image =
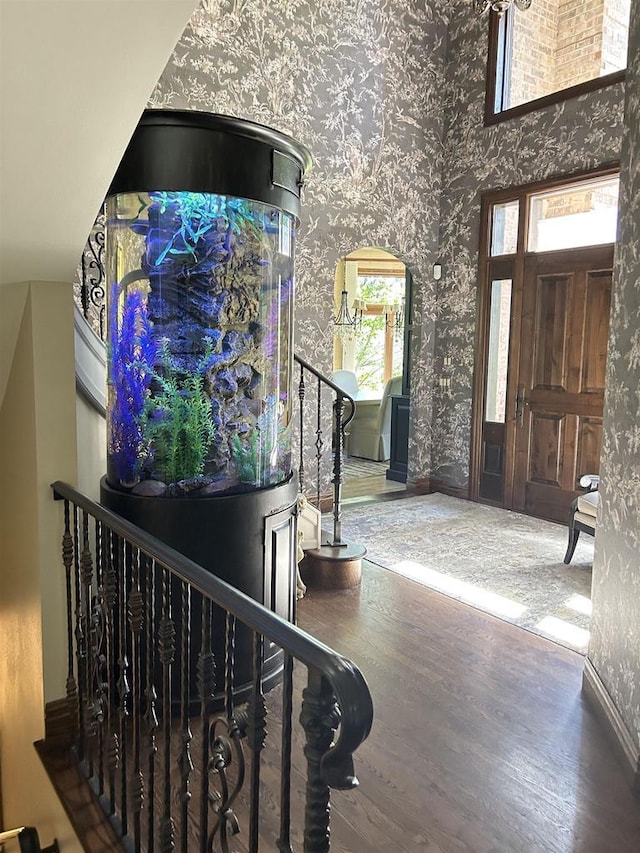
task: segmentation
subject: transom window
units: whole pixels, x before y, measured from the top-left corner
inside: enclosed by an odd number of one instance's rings
[[[564,0],[534,0],[530,8],[523,11],[512,6],[500,19],[494,14],[490,30],[490,52],[487,111],[487,122],[507,111],[517,110],[517,114],[618,81],[626,67],[630,0],[586,0],[581,4]]]
[[[613,174],[570,183],[544,191],[521,193],[519,198],[494,203],[490,209],[490,257],[496,257],[515,254],[518,250],[520,216],[526,212],[526,228],[523,248],[524,252],[543,252],[616,242],[619,184],[619,174]]]

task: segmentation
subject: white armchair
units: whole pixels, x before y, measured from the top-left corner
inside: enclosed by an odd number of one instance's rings
[[[390,458],[391,416],[391,396],[400,394],[402,389],[402,376],[392,377],[386,384],[378,407],[358,404],[356,399],[356,409],[354,417],[347,428],[348,433],[346,447],[349,455],[377,461],[386,461]]]
[[[346,393],[353,397],[358,393],[359,387],[356,375],[352,370],[338,370],[333,372],[331,379],[333,383],[343,390]]]
[[[585,475],[580,478],[579,484],[582,488],[589,489],[586,493],[577,497],[572,503],[570,509],[568,527],[568,541],[566,553],[564,559],[564,564],[569,564],[574,553],[580,532],[584,532],[595,537],[597,509],[599,501],[599,475]]]

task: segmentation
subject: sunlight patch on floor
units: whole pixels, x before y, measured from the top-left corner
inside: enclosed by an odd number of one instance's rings
[[[488,591],[469,583],[449,576],[411,561],[402,561],[392,565],[392,569],[402,575],[498,616],[509,618],[517,618],[527,611],[527,606],[495,593]]]
[[[586,630],[573,625],[561,619],[552,616],[548,616],[537,622],[536,629],[550,637],[555,638],[561,641],[571,643],[573,647],[586,646],[590,638],[590,632]]]
[[[592,616],[592,603],[590,599],[585,596],[577,594],[573,594],[566,602],[565,606],[577,612],[588,616]]]

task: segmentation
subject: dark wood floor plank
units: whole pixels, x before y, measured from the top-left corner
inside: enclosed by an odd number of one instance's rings
[[[637,853],[640,849],[640,806],[626,785],[624,775],[597,721],[581,695],[582,656],[371,564],[365,564],[362,588],[338,592],[310,590],[299,606],[299,625],[354,660],[361,668],[372,690],[376,717],[371,736],[359,752],[357,769],[362,784],[358,791],[333,795],[333,850],[363,853],[379,850],[438,853]],[[361,838],[354,847],[353,833]]]
[[[357,790],[332,793],[332,853],[640,853],[640,805],[626,785],[625,776],[597,720],[581,695],[582,656],[369,563],[365,565],[362,588],[337,592],[310,590],[299,605],[299,625],[359,664],[374,695],[375,721],[370,737],[356,755],[356,770],[361,784]],[[268,693],[267,739],[261,762],[261,851],[276,851],[279,831],[282,685]],[[306,669],[296,664],[294,671],[292,774],[293,850],[301,852],[305,781],[304,734],[298,722]],[[198,761],[191,778],[192,805],[188,819],[189,849],[200,849],[198,823],[202,775]],[[180,815],[180,720],[175,720],[171,764],[173,815]],[[243,832],[233,840],[233,851],[247,853],[248,805],[246,791],[234,805]],[[94,801],[81,802],[77,795],[70,812],[83,824],[96,815]],[[161,813],[163,749],[160,743],[156,763],[156,816]],[[94,852],[116,849],[112,840],[90,825]],[[62,789],[83,792],[76,773],[70,782],[63,777],[74,769],[61,763]],[[200,756],[200,725],[193,725],[192,756]]]

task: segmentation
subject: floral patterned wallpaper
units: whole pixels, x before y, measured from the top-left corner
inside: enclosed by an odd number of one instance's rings
[[[422,334],[414,335],[415,363],[427,364],[433,344],[434,292],[430,270],[437,257],[438,205],[441,178],[446,19],[433,0],[354,0],[288,0],[202,0],[151,97],[150,106],[214,111],[254,120],[290,134],[311,148],[315,163],[307,178],[296,258],[296,350],[326,374],[331,374],[333,343],[331,322],[335,265],[340,258],[359,247],[374,246],[389,250],[409,265],[414,275],[415,313]],[[429,371],[418,371],[413,387],[422,422],[429,424]],[[428,443],[414,444],[415,466],[424,473],[428,466]]]
[[[454,366],[450,390],[432,389],[434,415],[430,474],[437,480],[462,488],[468,486],[469,470],[472,383],[473,377],[481,193],[593,168],[618,159],[622,129],[623,88],[621,84],[485,128],[483,122],[486,64],[487,20],[472,15],[466,2],[454,5],[448,35],[448,56],[446,76],[445,127],[440,228],[440,254],[444,273],[439,284],[436,356],[453,356]]]
[[[619,159],[623,127],[623,87],[622,83],[488,128],[483,127],[487,22],[471,14],[469,0],[454,0],[442,12],[434,0],[202,0],[151,97],[150,106],[208,110],[232,114],[271,125],[298,138],[311,149],[316,164],[308,176],[297,253],[297,350],[329,373],[332,349],[331,324],[334,268],[339,257],[367,244],[390,250],[407,263],[414,274],[415,303],[409,476],[414,482],[431,477],[463,492],[468,484],[480,205],[480,193],[593,168]],[[640,371],[639,295],[640,265],[640,92],[638,0],[635,0],[635,67],[629,87],[629,124],[624,159],[629,183],[622,202],[623,228],[614,296],[605,435],[602,528],[594,569],[593,662],[632,732],[640,730],[639,589],[640,434],[638,426]],[[444,355],[453,357],[452,387],[441,390],[437,379]],[[437,290],[430,269],[437,258],[444,266]]]
[[[409,476],[416,483],[431,477],[463,492],[468,485],[480,192],[594,167],[618,158],[622,123],[622,85],[488,128],[482,127],[485,84],[487,20],[469,13],[468,0],[458,0],[441,13],[433,1],[370,0],[278,3],[272,0],[203,0],[176,48],[152,96],[149,106],[207,110],[232,114],[271,125],[298,138],[311,149],[315,162],[307,181],[297,253],[296,350],[330,374],[332,349],[331,323],[333,277],[336,261],[348,252],[368,244],[388,249],[408,264],[414,276],[415,308],[413,344]],[[454,367],[450,388],[440,388],[436,378],[445,355],[452,356]],[[437,292],[430,269],[437,258],[444,264]]]
[[[607,369],[607,382],[601,474],[601,503],[593,575],[593,612],[589,656],[636,742],[640,748],[640,1],[632,4],[628,73],[626,85],[625,130],[621,162],[621,193],[619,213],[619,241],[616,256]]]

